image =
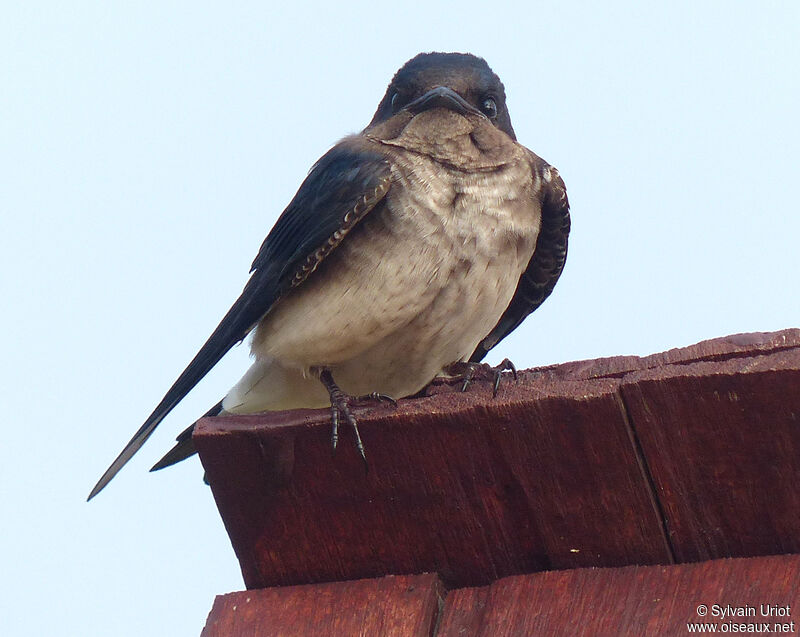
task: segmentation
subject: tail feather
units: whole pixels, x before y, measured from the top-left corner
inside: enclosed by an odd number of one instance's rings
[[[97,495],[113,478],[119,471],[135,454],[139,450],[154,431],[157,426],[167,414],[167,410],[161,413],[154,413],[142,426],[134,435],[122,451],[104,473],[90,493],[87,499],[88,502]]]
[[[192,437],[196,423],[196,421],[176,437],[177,444],[164,455],[149,471],[157,471],[173,465],[192,456],[197,452]],[[222,411],[222,400],[203,415],[203,417],[209,417],[219,415]]]
[[[257,298],[259,280],[251,279],[244,291],[200,350],[181,374],[155,409],[102,476],[86,499],[91,500],[104,488],[143,445],[158,425],[169,413],[228,351],[238,342],[242,341],[254,326],[264,311],[257,303],[264,301],[267,309],[274,299],[274,294]]]

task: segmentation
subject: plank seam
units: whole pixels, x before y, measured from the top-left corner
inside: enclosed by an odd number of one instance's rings
[[[662,538],[669,555],[671,564],[678,564],[675,548],[670,540],[669,531],[669,526],[664,508],[657,492],[657,487],[635,426],[630,409],[626,400],[622,384],[615,391],[623,419],[642,475],[648,488],[651,504],[659,520],[662,533]]]

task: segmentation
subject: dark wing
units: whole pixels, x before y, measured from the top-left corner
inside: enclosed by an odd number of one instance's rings
[[[543,186],[542,215],[541,226],[534,253],[525,271],[520,279],[516,292],[505,312],[491,332],[482,340],[470,358],[470,362],[480,362],[493,347],[520,325],[526,317],[540,306],[551,293],[560,276],[566,262],[570,223],[569,204],[564,183],[556,169],[536,159],[536,161],[542,163]],[[546,178],[549,173],[550,179]]]
[[[283,293],[301,283],[342,240],[346,235],[387,193],[390,185],[390,166],[381,154],[359,149],[356,142],[351,139],[334,147],[318,161],[263,243],[251,269],[252,275],[242,293],[210,337],[138,431],[100,479],[90,494],[89,499],[98,494],[140,448],[162,420],[234,345],[243,340]]]

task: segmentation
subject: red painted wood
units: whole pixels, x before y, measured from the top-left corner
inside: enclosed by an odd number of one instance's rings
[[[269,589],[238,592],[217,596],[201,637],[347,637],[351,636],[428,637],[432,635],[444,592],[437,577],[433,575],[420,575]]]
[[[201,637],[278,637],[339,637],[377,635],[384,637],[515,637],[521,635],[617,636],[622,635],[686,635],[688,622],[714,624],[721,633],[725,622],[760,630],[766,621],[775,635],[776,623],[790,633],[800,632],[800,555],[729,559],[682,565],[556,571],[503,578],[486,587],[456,589],[446,594],[436,575],[406,576],[237,592],[217,597]],[[722,611],[735,609],[754,615],[721,617]],[[706,615],[698,614],[699,605],[705,605]],[[762,616],[763,604],[771,616]]]
[[[726,556],[749,556],[800,551],[800,351],[800,347],[747,358],[663,367],[626,376],[621,390],[648,462],[666,518],[670,540],[679,561],[693,561]]]
[[[800,551],[800,464],[800,329],[774,333],[736,335],[642,358],[628,357],[579,362],[521,373],[519,383],[504,382],[495,400],[487,383],[478,383],[465,395],[448,385],[433,386],[428,397],[403,400],[397,409],[385,406],[357,411],[372,470],[366,475],[346,430],[335,458],[329,447],[330,424],[327,409],[205,419],[198,425],[195,440],[249,588],[375,577],[390,574],[437,572],[452,588],[484,584],[512,574],[590,566],[666,563],[735,555],[755,555]]]
[[[511,574],[551,569],[643,563],[668,563],[671,558],[650,489],[641,468],[619,400],[618,380],[556,381],[528,373],[518,383],[506,382],[495,400],[487,384],[476,384],[473,390],[402,401],[399,409],[383,406],[357,413],[371,468],[367,476],[346,430],[336,457],[331,457],[329,416],[326,410],[206,419],[200,423],[194,438],[249,588],[373,577],[389,574],[438,572],[449,586],[480,585]]]
[[[769,354],[800,347],[800,329],[793,328],[775,332],[762,332],[738,334],[708,340],[687,347],[677,348],[643,357],[631,356],[620,356],[572,362],[541,368],[535,371],[552,378],[580,380],[594,378],[619,378],[629,373],[676,364],[684,364],[703,361],[718,361]]]
[[[730,626],[722,627],[723,623],[734,622],[752,632],[767,621],[775,635],[775,622],[791,634],[800,631],[800,555],[744,559],[730,559],[683,565],[559,571],[505,578],[486,587],[454,590],[448,594],[437,637],[514,637],[531,635],[608,636],[684,636],[689,634],[687,622],[715,623],[717,632],[730,632]],[[731,608],[753,609],[755,617],[718,617],[726,606]],[[786,615],[760,616],[761,604],[780,608]],[[705,604],[707,615],[698,615],[698,607]]]

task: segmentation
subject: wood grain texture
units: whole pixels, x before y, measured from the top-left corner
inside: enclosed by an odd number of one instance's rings
[[[312,635],[322,637],[431,637],[444,593],[436,575],[420,575],[291,587],[238,592],[217,596],[201,637],[308,637]]]
[[[485,587],[454,590],[448,594],[437,637],[515,637],[533,635],[562,636],[683,636],[689,633],[687,622],[705,622],[717,625],[717,632],[728,632],[720,625],[731,621],[761,628],[763,622],[786,624],[795,621],[793,633],[800,630],[800,555],[743,559],[729,559],[682,565],[560,571],[505,578]],[[727,606],[753,608],[756,616],[722,618],[717,615]],[[789,608],[786,615],[765,617],[760,615],[760,604]],[[697,610],[703,603],[709,613],[702,617]]]
[[[670,541],[679,562],[731,556],[747,556],[800,552],[800,359],[800,348],[751,357],[658,368],[626,376],[620,390],[639,439],[665,515]]]
[[[758,356],[792,349],[800,347],[800,329],[792,328],[775,332],[761,332],[738,334],[715,338],[682,348],[676,348],[642,357],[634,356],[620,356],[578,361],[538,368],[536,372],[552,378],[580,380],[594,378],[620,378],[630,373],[672,365],[682,365],[699,361],[718,362],[738,358]]]
[[[541,570],[636,563],[670,563],[671,557],[651,491],[644,477],[619,400],[618,380],[552,381],[529,374],[517,383],[507,382],[495,400],[488,385],[478,384],[466,394],[457,392],[401,402],[400,408],[379,407],[357,413],[371,468],[367,476],[346,430],[336,457],[331,456],[328,410],[213,418],[201,421],[194,438],[249,588],[352,579],[402,573],[438,572],[449,586],[479,585],[508,575]]]
[[[781,624],[789,632],[800,630],[800,555],[737,559],[725,559],[685,565],[566,570],[508,577],[484,587],[455,589],[446,594],[436,575],[406,576],[236,592],[217,597],[201,637],[305,637],[311,635],[322,637],[514,637],[532,635],[563,636],[686,635],[688,622],[713,624],[722,633],[722,624],[732,622],[761,629],[764,622]],[[720,617],[722,610],[752,609],[753,616]],[[705,605],[706,615],[698,614],[699,605]],[[773,614],[764,617],[761,605]]]
[[[505,381],[495,399],[487,382],[476,382],[467,394],[444,382],[431,387],[429,396],[401,401],[397,409],[385,406],[356,410],[371,469],[366,476],[348,430],[343,430],[338,455],[331,455],[329,411],[311,410],[204,419],[197,427],[195,441],[249,588],[378,577],[388,574],[438,572],[448,587],[478,586],[511,575],[554,569],[679,562],[722,557],[800,552],[800,330],[736,335],[650,356],[584,361],[522,372],[519,382]]]

